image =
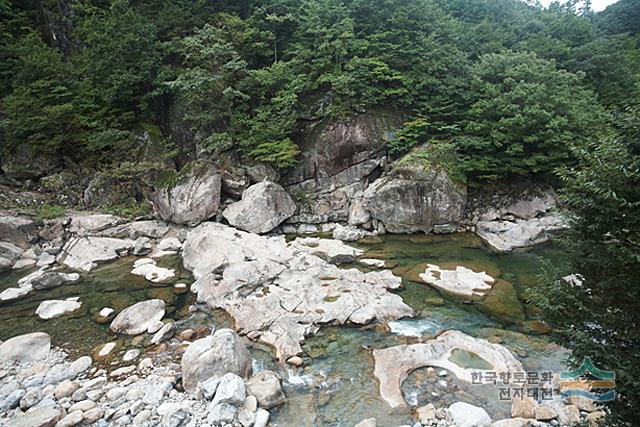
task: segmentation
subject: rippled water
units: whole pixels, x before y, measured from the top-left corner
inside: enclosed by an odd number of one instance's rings
[[[535,319],[536,310],[524,304],[526,287],[535,285],[541,256],[561,264],[564,259],[560,250],[552,245],[541,246],[528,253],[497,255],[487,250],[475,235],[457,234],[446,236],[386,236],[369,239],[356,245],[367,252],[363,257],[384,259],[395,274],[403,277],[404,287],[398,294],[417,311],[417,318],[360,328],[350,327],[326,327],[304,344],[305,367],[299,368],[278,365],[268,347],[254,343],[251,350],[254,359],[254,370],[271,369],[281,373],[288,402],[273,412],[273,420],[282,426],[351,426],[365,418],[376,417],[379,425],[399,425],[411,422],[409,410],[394,412],[379,397],[373,371],[372,349],[416,342],[446,329],[457,329],[474,336],[501,343],[510,349],[529,370],[561,370],[564,352],[543,335],[528,335],[515,319]],[[189,313],[187,308],[194,300],[192,294],[176,295],[172,285],[153,286],[143,278],[129,273],[135,258],[129,257],[101,267],[89,274],[83,274],[79,283],[33,293],[26,298],[0,305],[0,339],[38,330],[50,333],[55,344],[70,349],[77,354],[88,354],[98,345],[115,339],[106,326],[95,322],[97,311],[106,306],[120,310],[136,302],[152,298],[161,298],[167,302],[167,318],[177,320],[179,329],[207,326],[213,323],[218,327],[229,326],[229,319],[219,314]],[[460,400],[481,405],[496,419],[508,416],[509,404],[498,400],[497,390],[482,386],[472,386],[448,377],[446,387],[438,375],[420,368],[410,375],[403,385],[405,396],[410,404],[436,403],[439,407]],[[477,271],[484,271],[500,280],[501,284],[491,307],[456,302],[420,281],[418,274],[423,272],[427,263],[448,267],[462,265]],[[61,299],[78,296],[84,305],[78,313],[42,322],[34,314],[39,303],[46,299]],[[160,259],[158,265],[177,269],[178,281],[190,284],[192,279],[188,271],[182,269],[179,256]],[[15,284],[28,270],[0,275],[0,291]],[[481,366],[482,362],[467,354],[455,353],[456,362],[462,365]],[[122,343],[124,347],[141,344],[128,337]],[[344,268],[374,269],[355,264]]]

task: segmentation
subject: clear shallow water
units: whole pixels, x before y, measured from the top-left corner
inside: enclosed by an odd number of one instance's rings
[[[535,318],[535,310],[524,305],[526,286],[535,286],[541,256],[559,263],[564,261],[561,251],[552,245],[544,245],[531,252],[503,255],[492,254],[472,233],[444,236],[384,236],[356,245],[366,251],[363,258],[383,258],[392,271],[403,278],[404,287],[398,294],[417,311],[417,318],[393,322],[389,325],[370,325],[362,328],[348,327],[326,327],[304,344],[305,367],[299,368],[282,366],[275,361],[270,348],[253,343],[254,370],[271,369],[281,374],[288,402],[272,412],[272,420],[282,426],[351,426],[365,418],[376,417],[379,425],[399,425],[411,422],[409,410],[394,412],[378,397],[377,382],[373,376],[373,361],[371,350],[426,339],[446,329],[457,329],[474,336],[503,344],[517,355],[527,370],[561,371],[564,352],[544,335],[528,335],[520,325],[521,320]],[[172,284],[153,286],[143,278],[129,274],[135,258],[129,257],[101,267],[89,274],[83,274],[80,283],[32,293],[26,298],[0,305],[0,339],[38,330],[51,333],[54,344],[62,346],[77,354],[88,354],[98,345],[115,339],[106,326],[95,322],[96,313],[105,306],[120,310],[136,302],[152,298],[161,298],[167,302],[167,318],[177,320],[178,330],[214,325],[219,328],[229,326],[230,320],[221,314],[189,313],[187,309],[194,299],[191,294],[176,295]],[[411,373],[402,386],[408,403],[415,405],[431,402],[442,406],[461,400],[480,405],[496,419],[508,416],[510,404],[498,401],[498,390],[485,386],[472,386],[448,377],[448,384],[443,387],[440,377],[424,368]],[[491,307],[461,303],[442,295],[418,279],[428,262],[448,268],[461,265],[477,271],[484,271],[505,283]],[[41,321],[33,314],[39,303],[46,299],[63,299],[78,295],[84,306],[78,313],[48,321]],[[159,265],[176,269],[178,278],[174,282],[192,283],[190,272],[183,270],[178,256],[158,260]],[[0,275],[0,292],[15,283],[29,271]],[[120,339],[121,353],[130,346],[146,347],[134,338]],[[471,355],[455,354],[459,364],[482,364]],[[345,268],[374,269],[355,264]]]

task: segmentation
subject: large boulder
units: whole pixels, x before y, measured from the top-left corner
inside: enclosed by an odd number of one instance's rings
[[[117,333],[121,333],[129,335],[137,335],[146,332],[155,327],[165,314],[165,301],[158,299],[143,301],[126,308],[115,317],[110,326],[111,331]]]
[[[28,249],[31,243],[37,240],[37,232],[35,224],[32,220],[25,218],[6,215],[0,213],[0,240],[9,242],[23,249]]]
[[[435,225],[448,224],[456,224],[462,220],[466,202],[466,189],[460,184],[456,184],[444,171],[435,169],[427,170],[417,167],[396,168],[388,175],[377,180],[366,189],[362,202],[366,210],[370,212],[372,218],[382,223],[388,232],[397,233],[432,232]]]
[[[425,272],[418,275],[422,280],[436,288],[442,292],[461,299],[468,302],[482,299],[492,287],[495,282],[494,278],[485,272],[476,272],[463,266],[456,266],[455,269],[444,269],[436,265],[431,264],[427,264]]]
[[[0,361],[4,361],[11,360],[21,362],[32,362],[46,357],[49,353],[51,346],[51,340],[48,334],[41,332],[35,332],[11,338],[0,344]]]
[[[247,379],[251,374],[252,367],[250,354],[241,338],[231,329],[220,329],[210,336],[195,341],[189,345],[182,358],[181,364],[184,390],[194,391],[199,382],[203,382],[212,377],[222,377],[229,372]]]
[[[526,249],[545,242],[551,239],[554,234],[556,234],[564,228],[564,223],[558,216],[549,214],[540,218],[534,218],[526,220],[504,221],[481,221],[476,224],[476,234],[482,238],[493,250],[500,252],[509,252],[520,249]]]
[[[220,202],[221,186],[221,177],[214,165],[206,162],[192,162],[183,167],[181,171],[175,176],[163,178],[163,182],[159,183],[153,199],[155,207],[162,219],[176,223],[193,225],[209,219],[217,213]]]
[[[263,181],[249,187],[243,192],[241,200],[230,205],[223,211],[222,216],[232,225],[238,228],[254,233],[267,233],[287,219],[295,213],[296,207],[295,203],[286,191],[278,184],[268,181]]]
[[[121,256],[126,254],[134,248],[135,242],[129,239],[118,239],[106,237],[75,237],[68,240],[57,257],[57,262],[61,263],[75,270],[90,271],[95,268],[98,264],[114,260]]]

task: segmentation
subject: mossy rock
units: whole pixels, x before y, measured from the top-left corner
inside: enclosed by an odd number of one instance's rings
[[[521,322],[525,320],[525,315],[524,310],[518,298],[516,290],[511,283],[504,280],[498,279],[484,300],[479,305],[480,309],[491,316],[505,322],[512,323]]]

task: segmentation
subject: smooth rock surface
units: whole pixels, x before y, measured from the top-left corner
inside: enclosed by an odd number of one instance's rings
[[[242,199],[228,206],[222,213],[223,217],[232,225],[243,230],[255,233],[266,233],[272,230],[295,213],[296,206],[293,200],[285,190],[279,185],[273,182],[267,181],[262,181],[247,188],[242,194]]]
[[[466,301],[472,301],[482,299],[492,287],[495,282],[494,278],[484,272],[476,272],[463,266],[457,266],[452,270],[443,269],[436,265],[428,264],[425,272],[418,275],[422,280],[443,292]]]
[[[69,298],[65,300],[47,300],[40,303],[35,312],[40,319],[47,320],[62,316],[68,313],[71,313],[81,308],[82,304],[77,298]]]
[[[7,340],[0,345],[0,361],[11,360],[21,362],[32,362],[46,357],[49,353],[51,346],[51,339],[48,334],[41,332],[36,332],[14,337]]]
[[[129,335],[137,335],[145,332],[151,327],[161,320],[165,313],[165,301],[158,299],[154,299],[137,303],[125,309],[115,317],[110,326],[111,331],[117,333],[121,333]]]

